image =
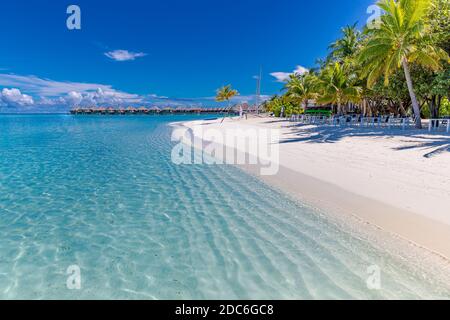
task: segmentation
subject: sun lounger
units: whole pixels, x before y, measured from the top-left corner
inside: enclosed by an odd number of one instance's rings
[[[437,130],[441,129],[446,131],[448,134],[450,131],[450,119],[430,119],[429,124],[428,130],[431,132],[433,130]]]

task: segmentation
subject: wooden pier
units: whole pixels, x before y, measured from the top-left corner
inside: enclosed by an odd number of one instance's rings
[[[76,115],[152,115],[175,114],[236,114],[236,110],[225,108],[158,108],[155,107],[151,108],[142,107],[138,108],[131,107],[127,108],[116,108],[110,107],[106,108],[102,107],[98,107],[94,108],[89,107],[87,108],[75,108],[70,111],[71,114]]]

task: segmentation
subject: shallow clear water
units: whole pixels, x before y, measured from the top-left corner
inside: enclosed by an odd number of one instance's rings
[[[423,267],[423,257],[412,255],[408,262],[399,254],[336,222],[321,213],[296,202],[231,166],[176,166],[170,162],[171,143],[169,122],[185,120],[193,117],[94,117],[51,115],[41,116],[4,116],[0,117],[0,299],[198,299],[393,298],[450,298],[449,283],[435,278],[433,270]],[[66,288],[67,267],[77,264],[81,270],[81,290],[70,290]],[[369,276],[367,268],[376,264],[381,270],[381,290],[369,290],[366,283]]]

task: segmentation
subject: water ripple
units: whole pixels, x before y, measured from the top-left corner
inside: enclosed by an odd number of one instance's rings
[[[226,166],[176,166],[170,160],[170,117],[124,117],[0,116],[0,299],[275,299],[450,298],[450,283],[423,264],[436,259],[411,249],[411,255],[405,256],[406,249],[386,246],[393,238],[379,239],[369,233],[360,232],[361,225],[342,222],[293,200],[234,167]],[[382,272],[381,291],[367,289],[367,266],[378,265]],[[81,268],[82,290],[68,290],[66,269],[73,264]]]

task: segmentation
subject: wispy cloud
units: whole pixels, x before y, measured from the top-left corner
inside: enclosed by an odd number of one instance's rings
[[[164,100],[169,99],[169,97],[165,96],[159,96],[155,94],[149,94],[148,97],[150,98]]]
[[[13,87],[18,87],[30,94],[48,97],[53,97],[62,95],[72,91],[77,91],[84,92],[96,90],[99,88],[106,90],[112,89],[111,86],[107,85],[92,83],[85,83],[65,81],[56,81],[39,77],[32,75],[22,76],[24,75],[6,74],[0,74],[0,86]]]
[[[146,56],[148,54],[141,52],[133,52],[126,50],[113,50],[115,51],[111,51],[104,53],[107,57],[113,60],[121,62],[134,60],[137,58]]]
[[[301,75],[304,74],[309,71],[308,69],[302,66],[297,66],[295,70],[289,73],[287,72],[274,72],[269,75],[273,76],[275,78],[277,82],[287,82],[292,74],[297,74]]]
[[[11,74],[4,74],[0,73],[0,107],[4,107],[15,108],[16,111],[25,110],[28,112],[39,111],[66,111],[75,106],[138,106],[142,105],[164,107],[168,106],[175,107],[207,107],[224,105],[216,102],[214,96],[207,97],[179,98],[175,98],[154,94],[134,94],[117,90],[110,85],[94,83],[85,83],[65,81],[58,81],[42,78],[32,75],[27,76]],[[253,104],[256,100],[256,95],[243,95],[232,98],[232,103],[246,103]],[[260,101],[268,100],[270,97],[262,94]]]
[[[236,103],[254,103],[258,98],[260,102],[268,100],[272,97],[268,95],[261,95],[258,97],[255,95],[244,95],[240,96],[237,96],[230,100]]]
[[[235,104],[240,104],[244,103],[253,104],[259,99],[259,102],[263,102],[268,100],[272,97],[268,95],[261,95],[258,97],[255,95],[240,95],[233,97],[230,101]],[[196,100],[200,100],[205,102],[206,104],[210,104],[215,101],[215,97],[210,96],[212,97],[196,98]],[[225,104],[227,103],[223,103],[221,104]]]

